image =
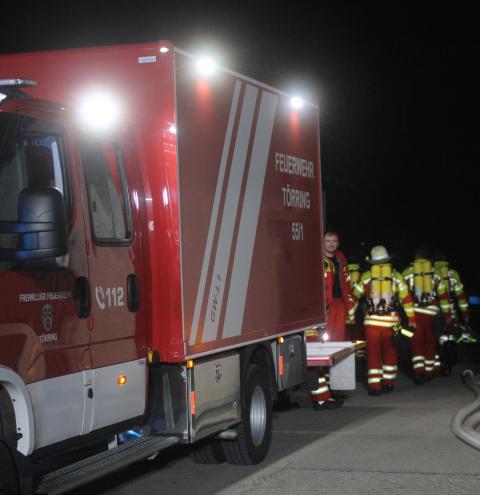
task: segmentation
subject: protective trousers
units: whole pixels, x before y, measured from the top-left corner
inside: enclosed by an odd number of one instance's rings
[[[331,392],[325,375],[326,371],[324,368],[308,368],[308,384],[310,391],[312,401],[321,404],[325,401],[331,399]]]
[[[338,298],[334,298],[328,303],[327,318],[327,332],[331,341],[336,342],[342,342],[346,340],[346,307],[343,299]]]
[[[416,376],[425,375],[428,377],[432,377],[434,373],[436,350],[436,340],[433,333],[433,323],[435,316],[417,312],[415,313],[416,325],[416,329],[411,341],[413,371]]]
[[[348,338],[348,340],[355,342],[356,341],[365,341],[365,329],[363,324],[355,322],[356,323],[346,325],[346,334]]]
[[[367,345],[368,390],[380,390],[382,385],[393,385],[397,374],[397,353],[392,341],[393,334],[392,327],[366,325],[365,329]]]

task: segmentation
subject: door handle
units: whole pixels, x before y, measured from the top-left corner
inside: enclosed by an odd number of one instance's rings
[[[78,277],[76,282],[75,289],[75,302],[76,306],[77,314],[79,318],[83,319],[87,318],[90,314],[91,310],[91,296],[90,285],[86,277]]]
[[[127,306],[130,312],[137,312],[140,307],[140,303],[138,283],[137,276],[134,274],[129,274],[127,278]]]

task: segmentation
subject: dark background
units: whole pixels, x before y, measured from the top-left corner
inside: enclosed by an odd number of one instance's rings
[[[480,262],[477,245],[478,203],[480,192],[476,171],[479,164],[478,134],[479,92],[478,20],[472,8],[460,2],[440,7],[428,2],[318,1],[221,2],[107,1],[2,1],[0,39],[0,52],[4,53],[169,39],[179,47],[195,53],[210,51],[219,55],[221,64],[284,90],[304,93],[309,99],[319,102],[321,114],[321,156],[327,203],[327,227],[340,233],[343,250],[350,255],[358,253],[362,241],[368,251],[373,244],[382,243],[396,255],[397,268],[403,268],[417,244],[424,243],[443,248],[452,265],[459,269],[469,291],[480,291]]]

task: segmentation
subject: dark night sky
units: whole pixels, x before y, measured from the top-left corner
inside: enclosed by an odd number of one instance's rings
[[[398,265],[402,264],[417,243],[426,242],[443,247],[452,262],[460,269],[469,289],[480,291],[480,267],[476,237],[480,188],[473,176],[480,161],[478,146],[479,82],[478,31],[475,13],[458,2],[447,7],[427,6],[427,2],[317,1],[222,2],[106,1],[39,1],[2,3],[0,46],[1,53],[169,39],[180,47],[193,52],[211,48],[222,55],[222,64],[287,91],[297,87],[320,103],[323,178],[327,189],[327,225],[340,232],[346,254],[354,253],[362,240],[369,248],[374,243],[383,243],[397,255]]]

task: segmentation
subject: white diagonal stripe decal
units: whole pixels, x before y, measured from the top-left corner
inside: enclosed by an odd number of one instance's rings
[[[217,223],[218,214],[221,196],[223,191],[223,187],[227,161],[231,143],[234,124],[237,113],[241,85],[241,81],[237,81],[235,86],[227,129],[223,148],[212,211],[201,271],[194,312],[189,341],[190,345],[194,345],[197,337],[200,314],[204,297],[208,269],[211,257],[212,247],[215,230]]]
[[[263,92],[256,130],[241,217],[230,286],[223,330],[223,339],[241,334],[243,320],[254,247],[268,159],[278,97],[268,92]]]
[[[215,260],[210,289],[208,294],[207,309],[204,322],[202,342],[208,342],[216,339],[224,294],[226,278],[232,247],[232,242],[246,160],[252,127],[258,91],[255,87],[247,85],[244,98],[230,172],[228,183]]]

